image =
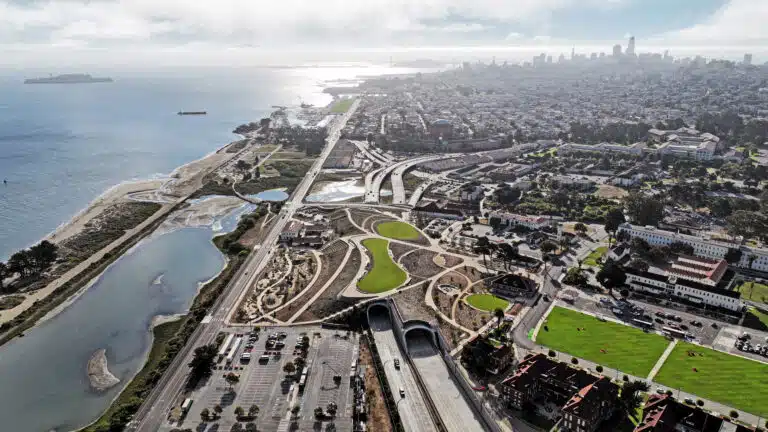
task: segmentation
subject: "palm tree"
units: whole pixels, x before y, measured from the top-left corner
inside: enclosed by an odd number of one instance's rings
[[[497,320],[497,323],[496,328],[498,329],[504,320],[505,314],[504,310],[501,308],[496,308],[494,311],[494,315]]]
[[[482,255],[483,259],[484,266],[487,272],[488,268],[486,259],[486,255],[490,252],[490,243],[487,237],[484,236],[479,238],[475,244],[474,248],[475,252]]]

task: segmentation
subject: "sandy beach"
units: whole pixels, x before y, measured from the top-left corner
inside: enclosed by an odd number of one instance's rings
[[[237,155],[237,153],[227,153],[226,149],[234,143],[230,143],[209,154],[175,169],[168,178],[129,182],[125,182],[110,188],[94,200],[84,209],[44,238],[55,243],[60,243],[84,231],[88,223],[100,215],[103,210],[118,203],[130,201],[148,201],[162,204],[161,209],[133,229],[129,230],[125,234],[44,287],[29,293],[16,293],[25,296],[24,301],[16,307],[0,312],[0,324],[11,321],[37,301],[46,298],[57,288],[73,278],[116,248],[128,239],[161,217],[166,217],[173,206],[201,187],[204,181],[204,177]],[[237,198],[230,198],[223,200],[214,199],[209,202],[193,203],[191,207],[173,216],[176,225],[187,222],[201,224],[211,218],[235,207]],[[194,212],[200,212],[197,217]]]

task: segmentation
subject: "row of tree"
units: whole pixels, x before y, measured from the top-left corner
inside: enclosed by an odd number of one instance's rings
[[[13,254],[6,263],[0,262],[0,292],[5,293],[15,292],[14,285],[10,285],[6,286],[3,281],[18,274],[22,278],[39,275],[50,268],[56,260],[58,255],[58,247],[54,244],[46,240],[44,240],[30,248],[19,251]]]

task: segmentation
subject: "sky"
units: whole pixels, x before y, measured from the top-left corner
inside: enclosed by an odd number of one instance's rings
[[[738,58],[745,52],[754,52],[759,59],[768,43],[768,0],[282,0],[278,1],[246,0],[0,0],[0,64],[17,66],[52,63],[61,61],[164,62],[195,56],[213,59],[228,54],[232,56],[276,59],[293,54],[317,61],[325,56],[330,59],[369,53],[425,56],[433,52],[485,50],[557,53],[576,45],[578,51],[610,51],[614,43],[625,45],[630,34],[636,36],[638,52],[666,50],[687,55],[700,51],[707,55]]]

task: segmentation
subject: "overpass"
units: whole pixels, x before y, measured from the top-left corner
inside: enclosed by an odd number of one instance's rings
[[[413,159],[402,161],[382,168],[376,171],[372,178],[372,183],[369,190],[368,176],[366,176],[366,189],[365,202],[370,203],[374,203],[379,202],[381,186],[387,176],[392,175],[393,198],[393,204],[407,204],[405,198],[405,193],[402,176],[410,168],[417,164],[449,157],[448,155],[440,155],[438,156],[425,156]],[[368,173],[369,176],[373,173]]]
[[[374,339],[379,347],[379,339],[385,344],[385,349],[391,351],[393,341],[398,345],[397,349],[401,352],[421,396],[421,401],[429,411],[434,425],[441,432],[491,431],[496,432],[501,430],[488,410],[484,408],[474,392],[459,371],[448,351],[447,345],[445,341],[432,323],[420,320],[404,320],[391,297],[372,302],[367,307],[366,312],[372,327],[389,329],[390,340],[377,336],[379,332],[374,332]],[[402,404],[398,404],[398,411],[404,416],[402,408]],[[390,381],[390,387],[396,388],[395,384]],[[405,394],[416,393],[412,389]]]

